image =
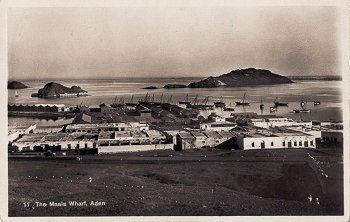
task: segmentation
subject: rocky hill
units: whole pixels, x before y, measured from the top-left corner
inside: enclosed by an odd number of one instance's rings
[[[251,68],[246,69],[240,69],[232,71],[229,73],[221,75],[217,77],[210,77],[201,81],[188,84],[188,87],[193,88],[210,88],[223,86],[230,87],[250,86],[255,85],[283,84],[288,83],[293,83],[289,78],[271,72],[271,71],[267,70]]]
[[[80,86],[73,86],[70,88],[54,82],[50,82],[45,85],[44,88],[38,90],[37,97],[47,98],[54,97],[59,97],[61,93],[62,94],[68,93],[71,94],[76,94],[81,93],[85,94],[88,92],[78,87]]]
[[[8,83],[7,88],[10,89],[24,89],[29,87],[24,84],[20,82],[16,81],[8,81]]]

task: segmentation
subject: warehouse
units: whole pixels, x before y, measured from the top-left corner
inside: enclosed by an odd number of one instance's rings
[[[63,104],[34,104],[30,105],[26,104],[8,104],[8,111],[12,111],[29,112],[62,112],[70,110]]]
[[[97,135],[89,135],[81,133],[33,133],[25,135],[13,144],[15,146],[18,148],[18,151],[29,151],[58,150],[84,149],[97,148]]]
[[[237,144],[239,148],[244,150],[257,149],[265,149],[288,148],[316,148],[316,144],[315,137],[312,135],[300,132],[293,131],[289,130],[285,130],[284,132],[280,130],[276,132],[258,129],[256,130],[252,129],[247,132],[236,133],[237,140]]]
[[[231,139],[234,135],[228,131],[224,132],[214,131],[193,131],[191,132],[183,131],[177,133],[176,138],[177,149],[180,150],[184,150],[192,148],[202,148],[215,147]]]
[[[11,143],[17,139],[21,136],[25,134],[33,133],[35,131],[37,127],[34,123],[34,125],[26,126],[17,126],[9,127],[8,130],[8,143]]]
[[[266,118],[252,118],[251,120],[253,125],[257,127],[264,128],[268,129],[272,127],[293,126],[305,126],[310,127],[312,126],[312,122],[310,121],[295,121],[291,119],[283,117],[268,117]]]
[[[140,151],[152,150],[163,149],[173,149],[173,143],[167,141],[165,135],[159,131],[155,130],[144,131],[136,130],[131,131],[126,131],[106,132],[102,132],[99,134],[98,145],[99,143],[98,153],[102,154],[105,153],[133,152]]]
[[[143,122],[132,122],[128,123],[106,123],[86,124],[71,124],[66,127],[65,131],[68,132],[86,132],[91,133],[89,132],[98,133],[104,131],[118,131],[139,130],[149,130],[149,126],[147,123]]]

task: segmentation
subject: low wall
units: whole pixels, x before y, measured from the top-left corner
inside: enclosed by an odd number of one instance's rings
[[[115,146],[99,146],[98,148],[98,152],[99,154],[108,153],[112,153],[131,152],[145,151],[152,150],[159,150],[170,149],[174,149],[174,144],[152,144],[148,145],[135,145]]]

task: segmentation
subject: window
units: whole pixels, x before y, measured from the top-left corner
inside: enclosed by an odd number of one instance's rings
[[[219,143],[219,140],[216,140],[216,143]]]
[[[294,146],[297,146],[297,142],[295,140],[294,142]]]
[[[205,142],[206,141],[202,141],[203,145]]]
[[[299,141],[299,146],[302,146],[302,141]]]
[[[254,141],[251,146],[254,147]]]
[[[311,141],[310,142],[311,146],[315,145],[314,144],[313,140]]]
[[[275,143],[271,142],[271,146],[274,146],[274,144]]]
[[[284,140],[282,143],[283,146],[286,146],[286,144]]]

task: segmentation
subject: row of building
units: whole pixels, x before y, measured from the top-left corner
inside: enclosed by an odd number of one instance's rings
[[[316,143],[320,141],[335,142],[343,142],[342,127],[341,123],[327,123],[299,122],[293,121],[287,118],[271,116],[269,117],[252,118],[251,123],[243,127],[234,122],[230,121],[215,114],[211,114],[206,121],[200,123],[198,128],[190,128],[172,131],[168,130],[158,130],[150,129],[149,124],[145,122],[68,124],[60,127],[37,127],[33,125],[26,128],[9,128],[9,144],[13,147],[17,147],[18,151],[42,149],[59,149],[63,150],[80,149],[97,149],[99,153],[107,153],[136,151],[158,149],[166,149],[185,150],[195,148],[201,148],[220,147],[228,149],[241,149],[245,150],[254,149],[299,148],[316,148]]]

